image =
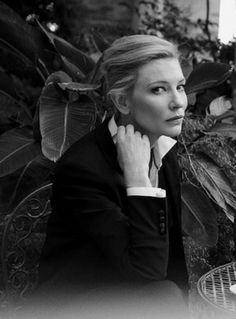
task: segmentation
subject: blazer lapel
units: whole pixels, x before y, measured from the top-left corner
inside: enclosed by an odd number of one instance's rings
[[[176,145],[163,157],[163,164],[161,168],[160,175],[160,186],[167,189],[170,194],[173,201],[172,205],[176,208],[178,221],[181,226],[181,201],[179,181],[179,168],[177,163],[176,154]],[[108,123],[111,118],[107,118],[100,126],[98,126],[94,132],[96,141],[103,155],[111,167],[120,173],[123,174],[118,162],[117,157],[117,152],[116,147],[114,143],[108,128]]]
[[[173,203],[171,203],[175,209],[178,220],[179,225],[181,225],[181,197],[180,193],[179,174],[179,169],[175,152],[176,152],[176,146],[174,146],[172,150],[163,158],[163,173],[165,181],[165,186],[167,190],[170,194],[173,201]]]
[[[98,145],[102,153],[106,159],[110,166],[117,170],[118,172],[122,173],[122,171],[119,165],[117,158],[117,152],[116,147],[113,141],[112,137],[108,128],[108,123],[110,119],[111,118],[107,118],[100,126],[98,126],[94,133],[95,133],[95,138]]]

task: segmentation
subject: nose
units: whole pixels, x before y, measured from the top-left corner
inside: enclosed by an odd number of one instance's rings
[[[171,98],[169,105],[170,109],[173,110],[177,109],[182,108],[185,110],[187,106],[187,97],[185,93],[185,92],[176,90],[172,93]]]

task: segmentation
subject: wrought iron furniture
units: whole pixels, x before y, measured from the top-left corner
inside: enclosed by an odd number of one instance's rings
[[[232,262],[227,264],[226,264],[213,269],[201,277],[198,281],[197,288],[200,295],[207,303],[222,311],[229,316],[236,317],[236,296],[230,291],[229,287],[234,284],[236,284],[236,262]]]
[[[2,239],[1,250],[1,262],[3,277],[3,289],[5,303],[15,305],[30,293],[34,288],[37,282],[38,268],[38,264],[41,250],[45,237],[46,227],[48,215],[51,213],[50,200],[51,184],[48,184],[37,189],[21,201],[12,212],[7,217]]]

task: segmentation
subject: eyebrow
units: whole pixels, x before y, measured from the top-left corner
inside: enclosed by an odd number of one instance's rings
[[[155,81],[148,84],[148,86],[155,84],[168,84],[169,82],[168,81],[164,81],[160,80],[161,81]],[[187,79],[183,78],[179,80],[178,83],[183,83],[184,82],[185,84],[186,80]]]

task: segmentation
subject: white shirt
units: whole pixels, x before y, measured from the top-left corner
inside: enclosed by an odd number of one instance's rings
[[[158,170],[154,164],[154,162],[152,162],[150,174],[150,179],[153,187],[127,187],[127,196],[148,196],[162,198],[166,197],[166,192],[164,189],[158,188]],[[162,135],[152,146],[154,153],[155,162],[159,169],[162,165],[162,159],[170,150],[176,143],[176,140],[172,138]],[[117,133],[117,126],[113,115],[108,124],[108,128],[113,139],[114,143],[116,143],[115,137]]]

